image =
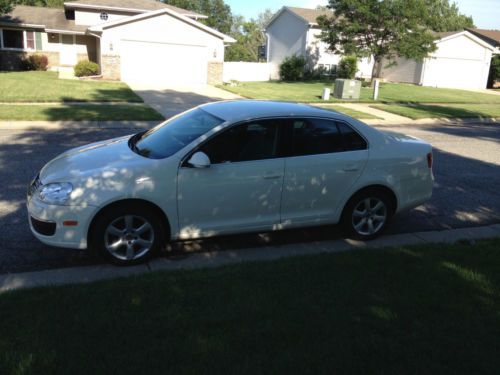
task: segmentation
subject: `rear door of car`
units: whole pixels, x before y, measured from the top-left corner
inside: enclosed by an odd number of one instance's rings
[[[362,173],[368,159],[368,142],[347,123],[330,119],[314,118],[292,118],[287,125],[286,140],[287,148],[285,162],[285,172],[281,205],[281,220],[283,227],[314,223],[332,222],[340,215],[338,207]]]

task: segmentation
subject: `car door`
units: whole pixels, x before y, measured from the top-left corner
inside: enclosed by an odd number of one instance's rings
[[[281,207],[281,219],[283,227],[311,223],[333,222],[338,216],[339,205],[363,171],[368,158],[368,144],[349,124],[328,119],[311,118],[291,119],[287,127],[287,143],[289,147],[285,164],[284,186]]]
[[[216,135],[190,153],[186,159],[195,152],[202,151],[210,158],[210,168],[192,168],[186,160],[181,164],[178,173],[178,210],[181,238],[189,238],[249,230],[269,229],[280,222],[280,203],[284,172],[284,158],[280,157],[279,142],[279,120],[261,120],[236,125]]]

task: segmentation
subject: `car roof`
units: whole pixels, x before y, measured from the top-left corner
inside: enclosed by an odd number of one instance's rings
[[[230,122],[242,121],[254,118],[273,117],[310,116],[327,117],[337,119],[348,119],[348,117],[332,110],[328,110],[303,104],[284,102],[253,100],[236,100],[232,101],[226,101],[211,103],[199,106],[204,110],[217,117]]]

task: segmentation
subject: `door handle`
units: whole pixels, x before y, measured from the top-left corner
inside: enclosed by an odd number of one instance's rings
[[[277,174],[267,173],[269,174],[264,174],[263,177],[265,179],[274,179],[281,178],[282,176],[281,174]]]
[[[354,172],[359,170],[359,168],[355,166],[350,166],[352,167],[347,167],[343,169],[342,170],[342,171],[347,172]]]

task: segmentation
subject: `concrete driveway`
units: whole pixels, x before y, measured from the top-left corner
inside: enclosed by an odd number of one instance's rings
[[[221,89],[208,85],[172,86],[168,88],[160,86],[148,85],[136,83],[128,83],[132,90],[138,94],[143,99],[145,103],[149,105],[165,117],[168,118],[196,106],[206,103],[216,101],[236,99],[241,99],[241,97]]]

